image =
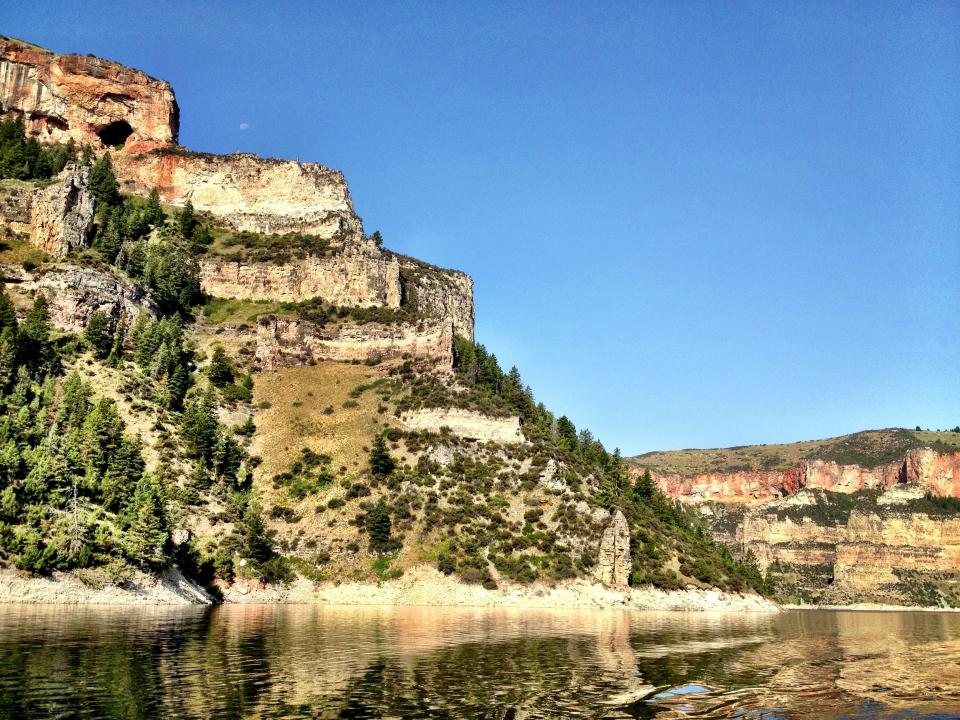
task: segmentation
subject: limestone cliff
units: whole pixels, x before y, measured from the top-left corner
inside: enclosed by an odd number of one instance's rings
[[[450,320],[441,320],[431,324],[412,325],[404,323],[384,325],[378,323],[337,325],[330,327],[319,327],[307,321],[289,317],[263,316],[257,321],[256,356],[258,366],[265,371],[310,364],[323,360],[344,361],[386,360],[404,358],[430,358],[437,361],[441,367],[451,367],[453,358],[453,334]]]
[[[177,143],[180,113],[172,89],[167,82],[154,79],[139,71],[89,55],[60,55],[15,39],[0,36],[0,113],[22,115],[26,119],[29,132],[42,141],[55,142],[71,138],[79,144],[88,144],[99,149],[122,145],[126,153]]]
[[[395,308],[400,307],[401,297],[399,266],[395,258],[382,257],[377,253],[342,253],[325,257],[310,257],[280,265],[271,263],[234,261],[215,258],[203,259],[200,264],[201,284],[204,293],[214,297],[299,302],[319,297],[335,305],[355,307],[380,306]]]
[[[265,233],[301,232],[316,235],[341,244],[364,244],[361,221],[354,212],[347,184],[341,173],[318,164],[262,158],[244,153],[222,156],[191,152],[178,148],[165,148],[142,154],[123,154],[115,159],[115,169],[124,191],[145,195],[156,186],[164,202],[181,207],[188,199],[196,210],[210,213],[219,223],[238,230]]]
[[[95,269],[70,265],[61,265],[30,278],[24,284],[25,288],[43,295],[47,301],[50,321],[55,327],[66,332],[77,333],[84,331],[93,312],[103,311],[116,323],[122,322],[128,329],[142,311],[156,316],[155,308],[143,290],[126,280]]]
[[[613,587],[628,587],[632,562],[630,552],[630,533],[628,524],[625,517],[621,511],[617,510],[614,514],[612,520],[602,535],[595,572],[595,577],[606,585]]]
[[[401,423],[408,428],[436,432],[443,428],[448,428],[454,436],[488,442],[511,444],[521,443],[524,441],[519,418],[515,416],[501,417],[488,416],[478,412],[459,408],[430,408],[405,412],[400,418]]]
[[[54,257],[64,258],[72,251],[89,245],[94,229],[94,200],[89,189],[89,168],[75,165],[68,165],[48,186],[36,190],[32,198],[30,218],[30,237],[32,243]]]
[[[782,471],[749,471],[652,474],[663,493],[698,508],[713,529],[716,537],[743,555],[751,553],[762,569],[769,572],[786,596],[811,601],[836,603],[878,601],[911,604],[960,604],[960,514],[924,497],[960,498],[960,452],[939,452],[926,447],[908,451],[900,461],[868,467],[813,459]]]

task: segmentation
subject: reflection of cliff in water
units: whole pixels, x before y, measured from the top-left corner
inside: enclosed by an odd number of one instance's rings
[[[227,606],[206,610],[0,608],[0,717],[72,716],[96,718],[421,717],[453,718],[594,717],[729,717],[776,708],[779,717],[870,717],[871,708],[953,712],[960,706],[960,615],[809,612],[777,615],[414,608],[365,608]]]

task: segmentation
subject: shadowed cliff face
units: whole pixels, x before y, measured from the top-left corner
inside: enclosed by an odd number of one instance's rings
[[[743,555],[752,554],[760,567],[772,575],[785,599],[831,603],[880,602],[927,605],[960,605],[960,516],[950,503],[926,498],[960,498],[960,452],[938,452],[931,449],[910,450],[900,461],[869,467],[817,460],[805,461],[787,470],[652,474],[662,491],[682,502],[698,507],[718,538]],[[642,466],[632,470],[642,474]]]

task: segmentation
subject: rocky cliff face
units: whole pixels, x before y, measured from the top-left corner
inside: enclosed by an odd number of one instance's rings
[[[135,152],[176,143],[179,125],[179,112],[172,88],[167,82],[154,79],[137,70],[92,56],[62,55],[13,39],[0,37],[0,112],[25,116],[29,132],[43,141],[56,142],[72,138],[79,144],[87,143],[96,148],[123,145],[124,152]]]
[[[595,572],[595,577],[607,586],[624,588],[628,586],[632,562],[630,552],[630,536],[629,527],[625,517],[621,511],[617,509],[610,523],[602,535]]]
[[[456,333],[472,341],[474,337],[475,313],[473,295],[473,282],[470,276],[459,271],[436,268],[404,256],[400,261],[400,272],[403,289],[404,301],[415,307],[420,314],[431,317],[447,317],[451,319]]]
[[[368,253],[345,253],[324,257],[309,257],[282,265],[259,262],[238,262],[212,258],[203,260],[200,265],[202,290],[213,297],[298,302],[318,297],[337,305],[353,307],[382,306],[398,308],[401,301],[399,266],[396,259]]]
[[[142,154],[124,154],[114,161],[117,175],[125,191],[145,195],[155,186],[166,203],[181,207],[189,199],[196,210],[211,213],[219,223],[237,230],[281,234],[292,232],[310,233],[343,244],[363,244],[361,221],[354,212],[347,184],[341,173],[318,164],[260,158],[249,153],[222,156],[189,152],[179,148],[168,148]]]
[[[403,323],[383,325],[377,323],[323,327],[295,318],[271,316],[263,316],[258,319],[256,349],[257,364],[263,371],[311,364],[323,360],[344,361],[387,360],[405,357],[434,359],[442,366],[451,368],[453,359],[453,336],[451,323],[447,320],[417,326]]]
[[[837,603],[876,601],[910,604],[960,604],[960,514],[915,503],[927,495],[960,498],[960,453],[943,453],[928,449],[910,450],[901,461],[869,468],[812,460],[785,471],[775,471],[653,475],[662,491],[682,502],[697,506],[714,530],[716,537],[744,555],[751,552],[762,569],[769,571],[787,596],[811,601]]]
[[[154,307],[142,289],[110,274],[89,268],[69,265],[61,265],[37,276],[25,283],[25,287],[43,295],[47,300],[51,323],[57,328],[66,332],[79,333],[85,329],[90,317],[94,312],[103,311],[117,323],[122,323],[127,330],[142,312],[157,315]]]
[[[406,412],[401,417],[401,422],[410,429],[437,432],[442,428],[448,428],[454,436],[487,442],[510,444],[520,443],[524,441],[519,418],[515,416],[503,417],[493,417],[474,411],[458,408],[431,408]]]
[[[89,245],[94,229],[94,200],[89,189],[89,168],[69,164],[54,180],[50,185],[35,191],[31,202],[30,223],[31,242],[55,258],[63,258],[71,251]]]

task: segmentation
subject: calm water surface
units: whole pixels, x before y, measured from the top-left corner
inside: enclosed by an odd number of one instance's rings
[[[588,611],[231,606],[208,609],[151,609],[0,606],[0,718],[649,718],[751,718],[762,720],[797,718],[960,718],[960,615],[915,613],[787,612],[779,615],[689,614]]]

